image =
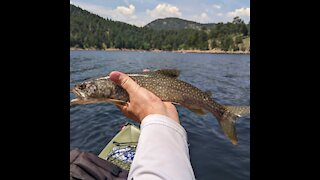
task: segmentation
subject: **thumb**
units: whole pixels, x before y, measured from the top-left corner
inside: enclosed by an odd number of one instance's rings
[[[115,71],[114,71],[109,74],[109,79],[114,82],[118,85],[122,87],[124,89],[130,94],[135,92],[140,86],[127,75],[121,72]]]

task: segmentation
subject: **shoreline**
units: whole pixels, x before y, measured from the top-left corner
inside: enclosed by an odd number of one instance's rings
[[[187,53],[201,53],[218,54],[243,54],[250,55],[250,51],[223,51],[219,49],[203,50],[175,50],[169,51],[156,49],[150,50],[128,49],[110,48],[104,49],[86,48],[85,49],[81,48],[70,48],[70,51],[125,51],[142,52],[170,52]]]

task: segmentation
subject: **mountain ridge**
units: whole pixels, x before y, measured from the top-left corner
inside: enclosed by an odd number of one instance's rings
[[[245,24],[239,17],[234,18],[233,22],[213,24],[215,23],[203,24],[178,18],[169,18],[159,19],[151,22],[147,25],[143,27],[139,27],[124,22],[111,20],[107,18],[103,18],[96,14],[90,12],[74,5],[70,4],[70,48],[87,49],[123,49],[146,50],[165,50],[169,51],[182,50],[199,50],[203,51],[207,50],[230,51],[250,51],[250,24]],[[166,24],[164,26],[160,24]]]
[[[160,18],[152,21],[143,27],[147,27],[152,29],[161,30],[174,30],[189,29],[193,29],[200,30],[204,28],[208,28],[206,29],[212,28],[217,24],[215,23],[200,23],[193,21],[179,18],[175,17],[168,17],[164,18]]]

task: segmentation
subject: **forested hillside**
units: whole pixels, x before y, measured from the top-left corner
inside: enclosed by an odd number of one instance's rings
[[[235,17],[233,22],[212,24],[202,24],[176,18],[168,18],[150,23],[144,27],[138,27],[121,22],[114,21],[110,19],[105,19],[80,8],[70,4],[70,48],[93,48],[98,49],[117,48],[151,50],[151,49],[170,50],[185,50],[194,49],[198,50],[219,49],[226,51],[250,51],[250,24],[245,24],[239,17]],[[165,19],[170,21],[171,28],[165,25],[169,23],[163,23]],[[160,23],[165,24],[163,27]]]

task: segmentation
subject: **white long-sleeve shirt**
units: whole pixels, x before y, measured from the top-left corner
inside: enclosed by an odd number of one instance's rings
[[[187,141],[187,135],[185,129],[178,123],[166,116],[157,114],[153,114],[143,118],[141,125],[141,131],[135,156],[128,176],[128,180],[151,180],[165,179],[166,180],[188,180],[195,179],[189,156],[189,151]]]

